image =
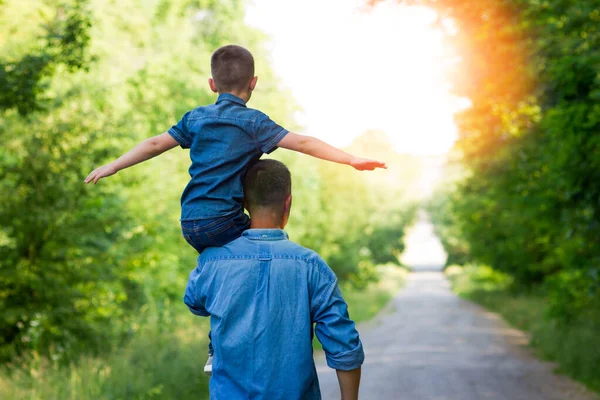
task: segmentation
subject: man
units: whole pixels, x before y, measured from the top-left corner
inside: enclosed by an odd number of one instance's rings
[[[362,345],[353,322],[348,318],[347,307],[338,287],[336,276],[318,254],[290,241],[283,229],[287,223],[292,202],[290,173],[283,163],[273,160],[261,160],[251,167],[244,179],[245,206],[251,216],[251,229],[245,230],[241,237],[222,247],[207,248],[198,258],[198,266],[191,272],[184,299],[193,314],[210,317],[214,355],[210,385],[211,399],[321,399],[312,350],[313,323],[317,337],[323,346],[328,365],[336,370],[343,400],[357,399],[361,366],[364,359]]]

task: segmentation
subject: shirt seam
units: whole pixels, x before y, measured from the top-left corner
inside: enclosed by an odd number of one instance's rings
[[[176,139],[180,145],[184,146],[189,148],[191,144],[179,131],[179,129],[174,127],[171,127],[168,131],[168,133]]]
[[[288,129],[282,128],[282,130],[268,142],[266,146],[263,147],[266,149],[261,149],[262,152],[268,153],[276,146],[283,137],[289,133]]]
[[[189,121],[192,122],[200,120],[209,119],[231,120],[241,122],[251,123],[255,120],[251,119],[234,117],[227,116],[213,115],[203,115],[201,116],[193,117],[189,117]]]
[[[266,115],[265,113],[259,112],[252,120],[252,139],[253,137],[255,147],[257,151],[262,152],[262,150],[260,147],[259,142],[257,137],[258,131],[257,120],[263,115],[267,116]]]
[[[200,277],[201,274],[203,270],[203,264],[199,265],[195,268],[198,270],[198,273],[195,280],[193,282],[193,286],[194,300],[196,304],[200,304],[200,302],[198,298],[198,291],[196,290],[197,286],[196,285],[197,281]],[[202,305],[202,307],[206,312],[206,308],[205,305]]]
[[[316,302],[311,309],[310,313],[313,315],[319,307],[323,304],[325,297],[330,296],[332,296],[331,295],[335,289],[335,285],[337,284],[335,280],[331,280],[328,282],[329,286],[319,297]],[[324,276],[328,278],[321,270],[319,267],[319,272]]]
[[[249,260],[260,259],[259,255],[253,255],[247,255],[233,256],[235,255],[230,256],[212,257],[203,259],[203,262],[207,262],[232,259],[241,260],[245,259]],[[268,255],[272,259],[288,259],[299,260],[304,261],[309,264],[316,264],[312,261],[311,261],[305,257],[297,256],[275,255]],[[319,271],[322,275],[326,275],[325,274],[319,267]]]

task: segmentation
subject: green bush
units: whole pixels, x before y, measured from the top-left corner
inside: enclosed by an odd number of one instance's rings
[[[453,39],[460,44],[464,60],[456,76],[456,93],[470,99],[473,106],[456,116],[460,134],[456,148],[464,170],[463,177],[446,190],[439,192],[429,208],[451,263],[477,262],[513,276],[516,285],[529,287],[546,286],[552,303],[551,316],[559,321],[571,321],[595,311],[599,303],[598,276],[600,272],[600,202],[600,79],[597,72],[600,61],[600,0],[582,2],[517,0],[499,2],[490,0],[454,2],[441,0],[433,5],[457,22],[458,31]]]
[[[29,355],[24,358],[14,360],[0,371],[0,397],[6,399],[74,400],[111,399],[199,399],[208,398],[208,378],[202,372],[207,353],[207,343],[208,319],[194,317],[181,305],[158,303],[152,307],[144,306],[134,322],[135,331],[125,346],[115,346],[102,355],[95,356],[83,355],[74,358],[67,364]]]

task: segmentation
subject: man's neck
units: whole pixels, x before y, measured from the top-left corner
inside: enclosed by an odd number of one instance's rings
[[[275,214],[271,212],[265,211],[267,212],[253,212],[251,215],[251,229],[284,229],[284,222],[282,217]]]

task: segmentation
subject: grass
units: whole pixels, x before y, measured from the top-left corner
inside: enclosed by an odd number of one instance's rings
[[[364,290],[357,289],[347,284],[342,284],[340,288],[348,306],[350,317],[357,323],[363,321],[369,320],[375,316],[391,299],[398,291],[404,283],[407,271],[394,265],[379,266],[380,279],[378,282],[369,284]]]
[[[558,363],[558,371],[584,383],[592,390],[600,391],[600,332],[597,326],[589,319],[574,321],[569,324],[560,324],[548,316],[547,307],[547,298],[541,289],[529,291],[515,290],[510,277],[485,266],[477,266],[457,267],[447,267],[446,273],[450,280],[454,291],[462,297],[475,302],[499,314],[512,325],[529,333],[532,347],[544,358]]]
[[[208,380],[202,371],[207,351],[206,333],[208,328],[207,319],[194,318],[184,307],[173,306],[174,312],[170,315],[159,315],[149,311],[144,312],[139,320],[145,320],[132,340],[123,347],[115,350],[105,357],[82,356],[66,365],[33,356],[4,367],[0,373],[0,398],[4,399],[55,400],[116,399],[180,399],[187,398],[200,399],[208,397]]]
[[[124,345],[115,347],[113,351],[103,357],[83,355],[67,364],[56,362],[33,355],[0,368],[0,399],[23,400],[104,400],[131,399],[135,400],[156,399],[199,399],[208,398],[208,380],[202,371],[207,351],[208,319],[193,317],[183,304],[168,304],[160,308],[171,312],[160,312],[155,308],[143,307],[140,314],[140,323],[132,339]],[[406,272],[400,268],[390,266],[381,268],[382,280],[378,283],[368,285],[364,292],[342,284],[342,291],[348,303],[351,317],[357,322],[372,318],[391,298],[401,285]]]
[[[408,272],[404,269],[391,264],[377,267],[380,275],[380,280],[369,284],[363,289],[358,289],[349,284],[341,283],[340,288],[347,303],[350,317],[356,323],[369,320],[372,318],[387,304],[403,285]],[[313,339],[313,348],[320,351],[322,348],[320,343],[315,336]]]

